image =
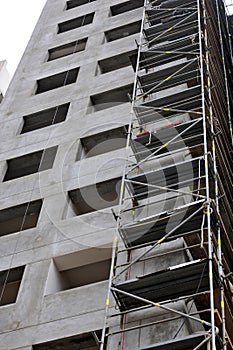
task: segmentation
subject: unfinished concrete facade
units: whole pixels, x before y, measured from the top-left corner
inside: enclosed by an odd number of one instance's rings
[[[1,106],[2,126],[1,150],[0,249],[1,302],[0,313],[0,350],[11,350],[146,349],[232,349],[232,238],[231,191],[232,182],[231,165],[231,100],[226,78],[231,82],[226,61],[231,60],[229,39],[222,41],[227,30],[225,13],[221,2],[197,1],[185,2],[181,0],[164,1],[80,0],[48,0]],[[210,42],[214,54],[219,51],[222,55],[211,56],[207,48]],[[216,38],[210,37],[213,27],[216,31]]]

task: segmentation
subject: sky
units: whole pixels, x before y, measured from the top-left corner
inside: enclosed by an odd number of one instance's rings
[[[42,10],[46,0],[4,0],[6,1],[0,0],[0,60],[6,59],[8,63],[7,68],[11,76],[13,75],[31,35],[37,21]],[[225,0],[227,5],[231,5],[229,7],[230,12],[233,13],[233,0]]]
[[[8,63],[7,68],[12,77],[21,58],[25,48],[29,40],[36,23],[42,10],[46,0],[4,0],[6,1],[0,0],[0,60],[6,59]]]

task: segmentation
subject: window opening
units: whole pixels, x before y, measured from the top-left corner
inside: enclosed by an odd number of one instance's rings
[[[76,82],[78,76],[79,68],[76,68],[60,73],[44,78],[37,80],[37,88],[35,94],[37,94],[41,93],[71,84]]]
[[[94,18],[94,13],[90,13],[85,15],[66,21],[62,23],[58,24],[58,34],[61,33],[65,32],[81,27],[92,23]]]
[[[0,302],[0,306],[15,303],[18,295],[18,293],[23,276],[25,266],[21,266],[19,267],[9,269],[11,270],[0,271],[0,294],[1,298]]]
[[[0,236],[3,236],[36,227],[38,221],[42,206],[42,199],[37,200],[25,203],[11,207],[0,210]]]
[[[65,121],[67,114],[69,109],[70,103],[66,103],[66,104],[61,105],[51,108],[34,113],[23,117],[24,121],[23,127],[22,129],[21,134],[25,133],[39,129]]]
[[[80,52],[85,50],[87,41],[87,37],[83,39],[77,40],[73,42],[50,49],[48,51],[49,54],[48,61],[51,61],[57,59],[76,53]]]

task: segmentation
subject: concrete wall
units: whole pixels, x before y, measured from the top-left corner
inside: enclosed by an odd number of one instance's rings
[[[32,345],[102,328],[103,324],[107,281],[104,281],[81,287],[55,292],[58,287],[54,285],[56,274],[50,270],[54,258],[67,254],[77,253],[94,246],[110,248],[116,229],[116,223],[110,208],[80,216],[67,215],[69,204],[67,192],[74,189],[121,176],[125,165],[125,149],[120,149],[79,161],[75,161],[81,137],[128,124],[130,117],[130,102],[92,113],[87,113],[91,95],[133,83],[134,73],[131,66],[101,75],[96,75],[97,61],[109,57],[136,49],[137,34],[108,43],[103,43],[104,31],[141,19],[142,8],[114,17],[109,16],[109,6],[119,3],[123,0],[98,0],[65,12],[65,0],[48,0],[14,77],[0,108],[2,133],[0,159],[0,174],[3,179],[7,166],[6,160],[49,147],[58,146],[56,158],[52,169],[6,182],[0,183],[0,209],[42,198],[43,204],[37,227],[9,235],[0,238],[0,271],[22,265],[26,267],[16,303],[0,307],[0,350],[30,350]],[[65,122],[20,135],[23,121],[23,116],[67,102],[71,103],[67,118]],[[45,77],[77,67],[81,67],[76,83],[43,93],[35,95],[36,81]],[[141,335],[136,331],[126,338],[126,349],[130,349],[162,339],[167,326],[174,333],[174,325],[170,321],[163,326],[144,328]],[[84,51],[47,63],[48,49],[88,36],[87,47]],[[184,262],[186,258],[184,254],[175,254],[171,263],[164,256],[161,260],[153,259],[144,264],[140,264],[132,271],[132,275],[155,271],[159,267],[165,268],[173,263],[177,264]],[[95,15],[93,24],[57,35],[57,24],[93,11]],[[128,321],[130,326],[164,317],[163,313],[140,313],[135,320],[129,317]],[[109,341],[109,349],[117,349],[122,336],[114,336]],[[119,317],[108,322],[112,329],[119,329]],[[187,324],[182,331],[184,336],[197,329]],[[46,294],[46,284],[49,278],[52,285]],[[111,298],[111,307],[114,312],[115,301]],[[177,308],[184,309],[184,304],[178,304]],[[182,246],[183,240],[176,243]]]

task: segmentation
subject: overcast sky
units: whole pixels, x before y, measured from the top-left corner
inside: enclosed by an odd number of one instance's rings
[[[6,59],[8,63],[7,67],[9,72],[12,76],[17,66],[27,44],[37,21],[42,10],[46,0],[0,0],[0,60]]]
[[[0,0],[0,60],[6,59],[8,62],[8,70],[12,77],[26,46],[37,21],[44,5],[47,0]],[[233,12],[233,0],[226,0],[226,3],[232,5],[228,8]]]

